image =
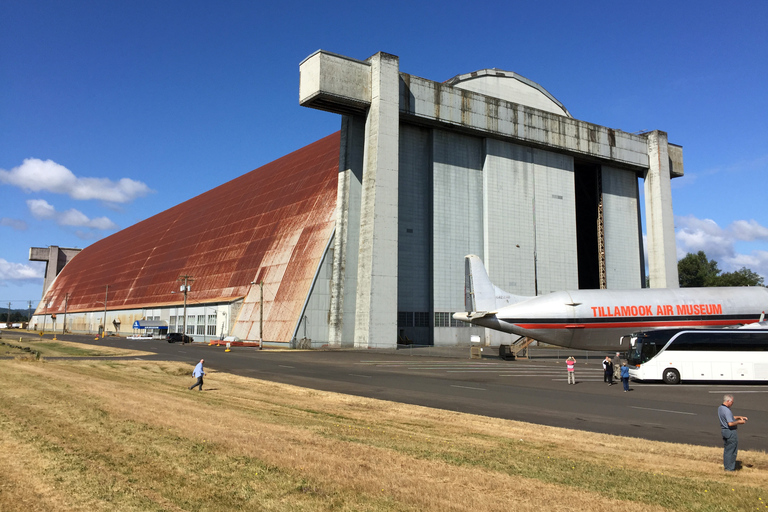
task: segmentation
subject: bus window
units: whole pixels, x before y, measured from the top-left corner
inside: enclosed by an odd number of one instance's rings
[[[646,362],[653,358],[659,352],[659,346],[653,341],[647,340],[639,337],[633,347],[629,354],[628,361],[628,365],[637,366]]]

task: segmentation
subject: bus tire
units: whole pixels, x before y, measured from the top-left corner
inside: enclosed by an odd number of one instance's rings
[[[663,373],[663,379],[664,383],[669,384],[680,384],[680,374],[676,369],[672,368],[666,368]]]

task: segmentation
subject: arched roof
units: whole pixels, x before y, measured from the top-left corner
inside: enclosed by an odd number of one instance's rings
[[[446,81],[447,85],[483,94],[508,101],[532,107],[565,116],[572,117],[563,104],[539,84],[513,72],[493,68],[481,70],[466,74],[458,75]]]
[[[38,309],[40,314],[48,300],[48,313],[63,313],[66,293],[70,312],[103,310],[106,288],[108,284],[107,310],[147,308],[178,304],[183,300],[180,290],[179,275],[190,275],[194,278],[188,298],[189,303],[230,301],[248,296],[254,281],[265,280],[265,316],[268,307],[276,306],[271,319],[279,324],[281,315],[292,330],[334,227],[340,136],[338,132],[101,240],[84,249],[67,264],[47,292]],[[278,332],[268,338],[278,340]]]

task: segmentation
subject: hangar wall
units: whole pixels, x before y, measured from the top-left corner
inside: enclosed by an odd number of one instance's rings
[[[606,268],[607,288],[616,289],[632,289],[644,286],[645,273],[642,263],[642,236],[639,223],[639,194],[638,179],[635,173],[604,165],[601,169],[604,213],[605,260]]]
[[[669,178],[682,175],[682,148],[667,143],[666,133],[633,134],[577,120],[541,86],[510,72],[485,69],[438,83],[400,72],[398,57],[380,52],[362,61],[320,50],[301,62],[300,105],[342,114],[342,168],[347,169],[339,179],[337,227],[343,235],[337,239],[332,284],[330,339],[336,346],[349,342],[349,324],[355,324],[354,346],[391,347],[402,334],[430,343],[422,313],[429,311],[433,344],[466,342],[472,330],[451,319],[451,313],[463,310],[463,257],[471,252],[484,258],[492,281],[509,292],[533,295],[576,288],[642,286],[642,262],[637,177],[646,177],[646,208],[654,221],[649,240],[662,246],[650,254],[651,275],[651,286],[676,286],[670,200],[658,201],[659,197],[669,198]],[[393,212],[388,194],[384,207],[397,230],[392,238],[366,201],[366,181],[374,177],[382,133],[387,136],[385,176],[389,176],[393,156],[397,163],[397,208]],[[396,285],[368,286],[368,272],[375,281],[377,274],[358,258],[355,269],[355,247],[362,255],[378,239],[394,242],[397,250]],[[399,87],[398,117],[392,117],[391,84],[395,72]],[[397,304],[397,324],[393,327],[388,309],[380,306],[389,301]],[[362,165],[357,167],[349,147],[363,147]],[[606,279],[602,279],[602,248],[606,248]],[[350,118],[367,129],[349,130]],[[362,183],[362,198],[353,197],[358,183]],[[605,178],[603,193],[598,191],[603,173]],[[362,301],[358,290],[366,280]],[[398,132],[396,145],[391,144],[393,134]],[[606,223],[599,231],[598,221]]]
[[[432,242],[433,237],[432,214],[433,191],[432,180],[432,133],[430,129],[401,124],[399,148],[398,229],[398,339],[401,343],[411,341],[421,344],[433,344],[432,319],[433,315],[432,292]]]

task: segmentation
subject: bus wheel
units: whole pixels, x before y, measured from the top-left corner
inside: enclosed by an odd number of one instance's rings
[[[663,373],[663,379],[664,383],[669,384],[680,384],[680,374],[676,369],[672,368],[667,368]]]

